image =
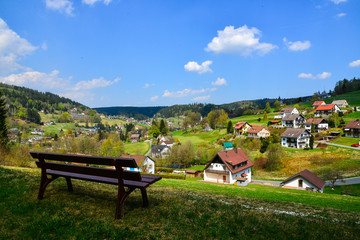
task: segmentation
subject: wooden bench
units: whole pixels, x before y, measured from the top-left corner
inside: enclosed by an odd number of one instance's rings
[[[46,188],[52,181],[59,177],[64,177],[67,183],[68,191],[73,191],[71,179],[78,179],[102,183],[117,185],[118,187],[118,192],[115,216],[115,220],[122,217],[122,209],[125,201],[131,192],[139,188],[141,191],[143,202],[143,207],[148,207],[148,200],[146,188],[153,183],[161,179],[159,176],[146,175],[142,175],[138,172],[125,170],[122,168],[139,168],[133,158],[117,158],[103,157],[79,155],[61,154],[37,152],[29,152],[34,159],[39,159],[36,162],[37,166],[41,169],[41,181],[38,195],[38,199],[42,199]],[[91,165],[114,166],[115,168],[105,168],[89,166],[87,165]],[[86,164],[87,166],[71,164],[72,163],[77,163]],[[47,178],[49,174],[51,177]]]

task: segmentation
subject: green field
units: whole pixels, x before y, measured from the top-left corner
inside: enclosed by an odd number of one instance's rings
[[[351,92],[343,94],[342,94],[338,96],[327,98],[324,99],[324,100],[327,104],[331,104],[333,100],[347,100],[348,104],[349,104],[352,106],[360,106],[360,91],[353,91],[355,92]]]
[[[65,179],[57,179],[48,186],[43,201],[36,200],[41,170],[26,168],[0,168],[0,211],[2,216],[0,220],[0,239],[191,239],[239,239],[239,235],[244,239],[358,239],[360,230],[359,218],[360,206],[360,198],[335,194],[325,194],[255,185],[246,187],[169,179],[163,179],[148,188],[150,207],[145,209],[141,207],[141,195],[139,191],[133,192],[125,203],[123,220],[113,221],[117,191],[116,186],[73,180],[74,192],[67,192]]]
[[[71,130],[75,129],[75,124],[73,123],[56,123],[55,125],[51,125],[43,126],[42,129],[45,132],[55,133],[60,134],[58,133],[62,130],[65,131],[65,129],[71,129]]]
[[[203,171],[206,165],[195,165],[197,166],[193,166],[186,169],[192,170]]]
[[[267,113],[268,119],[269,120],[263,121],[263,114],[255,115],[247,115],[234,118],[230,119],[232,122],[234,126],[237,122],[244,121],[249,122],[247,123],[252,124],[260,126],[267,126],[268,121],[273,120],[275,115],[278,115],[278,113]],[[258,118],[261,118],[261,120],[259,123]]]
[[[341,137],[337,138],[331,141],[331,143],[334,143],[347,146],[351,146],[353,144],[358,144],[360,139],[356,138],[344,137]]]
[[[137,143],[125,143],[125,151],[126,155],[128,153],[135,155],[143,155],[148,152],[149,148],[150,150],[150,146],[149,142],[141,142]]]
[[[216,140],[219,139],[226,134],[226,129],[215,129],[215,130],[208,132],[192,133],[194,132],[186,133],[181,130],[176,131],[171,134],[173,134],[173,138],[179,138],[180,142],[183,143],[189,141],[191,141],[194,145],[196,147],[200,144],[207,144],[212,143]]]

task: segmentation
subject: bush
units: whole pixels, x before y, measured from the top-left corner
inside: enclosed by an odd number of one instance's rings
[[[157,176],[161,176],[163,178],[177,179],[181,179],[185,180],[186,176],[184,175],[167,174],[143,174],[142,172],[142,175],[148,175]]]
[[[264,169],[266,165],[267,161],[267,159],[265,158],[261,158],[263,157],[260,158],[256,160],[255,159],[254,165],[254,169],[258,170],[260,169]]]
[[[174,171],[172,170],[176,170],[178,169],[168,168],[161,167],[157,167],[155,168],[156,172],[163,172],[170,173]]]

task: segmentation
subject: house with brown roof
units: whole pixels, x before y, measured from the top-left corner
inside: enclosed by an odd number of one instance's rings
[[[202,172],[197,170],[195,170],[189,169],[185,171],[186,177],[189,178],[187,177],[191,178],[195,178],[202,177]]]
[[[233,127],[234,127],[234,134],[237,135],[241,135],[247,132],[251,127],[251,125],[249,123],[245,122],[240,122],[236,123]]]
[[[282,125],[283,127],[292,128],[300,128],[305,124],[306,120],[306,118],[300,114],[291,114],[289,115],[285,115],[282,119]]]
[[[331,103],[334,104],[336,104],[338,107],[343,108],[348,107],[349,105],[347,101],[345,100],[335,100]]]
[[[159,145],[163,145],[167,146],[171,148],[175,143],[173,141],[167,140],[162,140],[164,141],[160,141],[159,144]]]
[[[344,131],[345,137],[349,137],[360,138],[360,120],[358,119],[356,120],[351,121],[345,126]]]
[[[131,134],[130,138],[131,142],[135,143],[133,142],[139,142],[140,140],[140,134]]]
[[[299,112],[297,108],[293,107],[285,107],[287,108],[282,108],[279,114],[280,115],[278,115],[273,118],[278,119],[282,119],[284,116],[294,114],[299,114]]]
[[[317,132],[324,131],[328,130],[328,124],[326,120],[322,118],[311,118],[307,120],[306,119],[305,125],[305,129],[311,131],[311,126],[314,125],[314,132]]]
[[[150,158],[151,157],[140,155],[135,155],[125,154],[120,157],[125,158],[127,158],[134,159],[137,164],[138,168],[132,168],[126,167],[123,169],[131,171],[142,172],[152,174],[156,173],[155,172],[155,161]]]
[[[324,104],[326,105],[321,105],[316,108],[316,111],[314,115],[316,117],[326,116],[330,115],[335,112],[336,113],[340,112],[341,111],[339,107],[335,104]]]
[[[281,187],[295,189],[312,191],[317,192],[323,192],[325,184],[325,181],[316,176],[315,174],[306,169],[290,177],[283,181],[280,185]]]
[[[204,170],[204,181],[220,183],[234,184],[235,182],[239,185],[246,186],[251,180],[251,169],[253,164],[245,154],[240,148],[235,148],[231,150],[218,153],[206,166]]]
[[[270,132],[268,128],[262,126],[258,126],[252,125],[252,127],[247,131],[249,139],[250,138],[265,138],[269,137],[271,133]]]
[[[309,147],[311,134],[309,130],[302,128],[294,129],[296,128],[287,128],[281,135],[281,146],[285,147],[294,148],[303,148],[307,146]]]
[[[315,101],[312,106],[314,107],[312,108],[316,108],[321,105],[325,105],[326,103],[323,101]]]

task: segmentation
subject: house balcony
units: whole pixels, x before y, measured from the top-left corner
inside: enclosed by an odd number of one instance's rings
[[[211,169],[207,169],[206,168],[205,173],[210,173],[222,175],[228,175],[228,172],[227,171],[217,170]]]

